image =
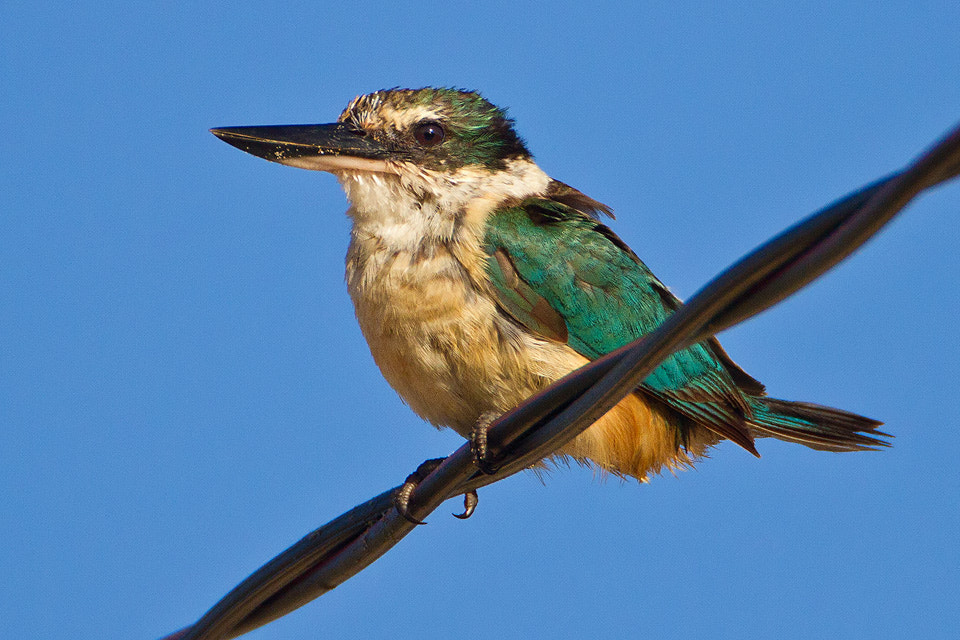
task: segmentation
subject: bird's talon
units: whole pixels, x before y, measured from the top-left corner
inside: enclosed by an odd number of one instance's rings
[[[478,495],[475,489],[464,494],[464,512],[460,514],[453,513],[454,517],[463,520],[470,518],[475,511],[478,501]]]
[[[403,518],[415,525],[422,525],[427,523],[414,518],[409,512],[409,500],[416,485],[419,480],[415,482],[409,479],[414,475],[411,474],[394,496],[393,502],[396,510]]]
[[[417,469],[406,478],[404,482],[394,495],[393,500],[394,506],[398,513],[405,519],[415,525],[423,525],[427,523],[416,518],[411,515],[409,509],[409,502],[415,488],[423,479],[439,466],[439,464],[445,459],[441,458],[425,460]]]

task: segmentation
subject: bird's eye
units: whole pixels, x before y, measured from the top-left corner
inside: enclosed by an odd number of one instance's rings
[[[414,131],[414,136],[418,143],[426,147],[436,146],[443,141],[445,134],[444,130],[439,123],[433,122],[424,122],[417,125]]]

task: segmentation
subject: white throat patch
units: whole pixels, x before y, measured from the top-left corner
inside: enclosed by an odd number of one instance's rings
[[[347,170],[334,171],[351,204],[348,214],[354,221],[355,231],[369,234],[379,238],[389,246],[398,250],[410,250],[427,242],[436,241],[445,242],[451,239],[465,216],[472,218],[483,218],[499,204],[508,199],[518,199],[542,193],[551,180],[531,159],[516,159],[509,162],[504,170],[493,172],[481,167],[464,167],[452,172],[425,170],[409,163],[397,164],[397,174]]]

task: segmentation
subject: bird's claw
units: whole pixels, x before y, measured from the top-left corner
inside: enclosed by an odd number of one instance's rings
[[[451,514],[457,518],[463,520],[470,518],[473,514],[478,503],[478,495],[475,489],[464,494],[464,512],[461,514]]]
[[[416,486],[443,462],[444,458],[428,459],[419,465],[417,469],[406,478],[404,482],[394,495],[393,500],[394,506],[399,514],[408,521],[416,525],[423,525],[427,523],[412,516],[409,510],[409,501]]]
[[[417,469],[406,478],[404,482],[394,495],[393,499],[394,507],[403,518],[415,525],[423,525],[427,523],[414,517],[409,510],[409,502],[414,490],[419,483],[431,473],[443,462],[444,458],[428,459],[420,465]],[[464,494],[464,512],[460,514],[452,514],[457,518],[466,519],[472,516],[478,503],[478,495],[475,489]]]

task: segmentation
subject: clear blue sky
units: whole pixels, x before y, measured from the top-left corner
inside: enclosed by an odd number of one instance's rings
[[[348,230],[344,198],[332,176],[269,164],[225,145],[206,132],[210,126],[330,122],[354,95],[385,87],[439,85],[474,88],[509,109],[543,168],[617,210],[615,229],[674,291],[684,297],[756,244],[827,202],[902,165],[960,118],[960,8],[946,1],[872,3],[742,3],[722,10],[712,3],[514,5],[318,3],[233,7],[219,3],[4,3],[0,39],[0,195],[0,636],[7,638],[155,638],[191,622],[239,580],[307,531],[403,479],[422,459],[445,454],[461,443],[455,433],[434,431],[409,411],[380,377],[356,325],[341,275]],[[518,638],[955,638],[960,596],[960,404],[957,400],[960,184],[925,196],[850,261],[790,301],[721,337],[729,352],[776,396],[830,404],[884,420],[896,446],[880,453],[832,455],[772,441],[760,442],[761,461],[726,443],[695,470],[645,485],[595,480],[588,469],[563,469],[541,481],[527,473],[482,491],[478,514],[466,523],[451,518],[452,502],[362,575],[251,638],[487,637]]]

